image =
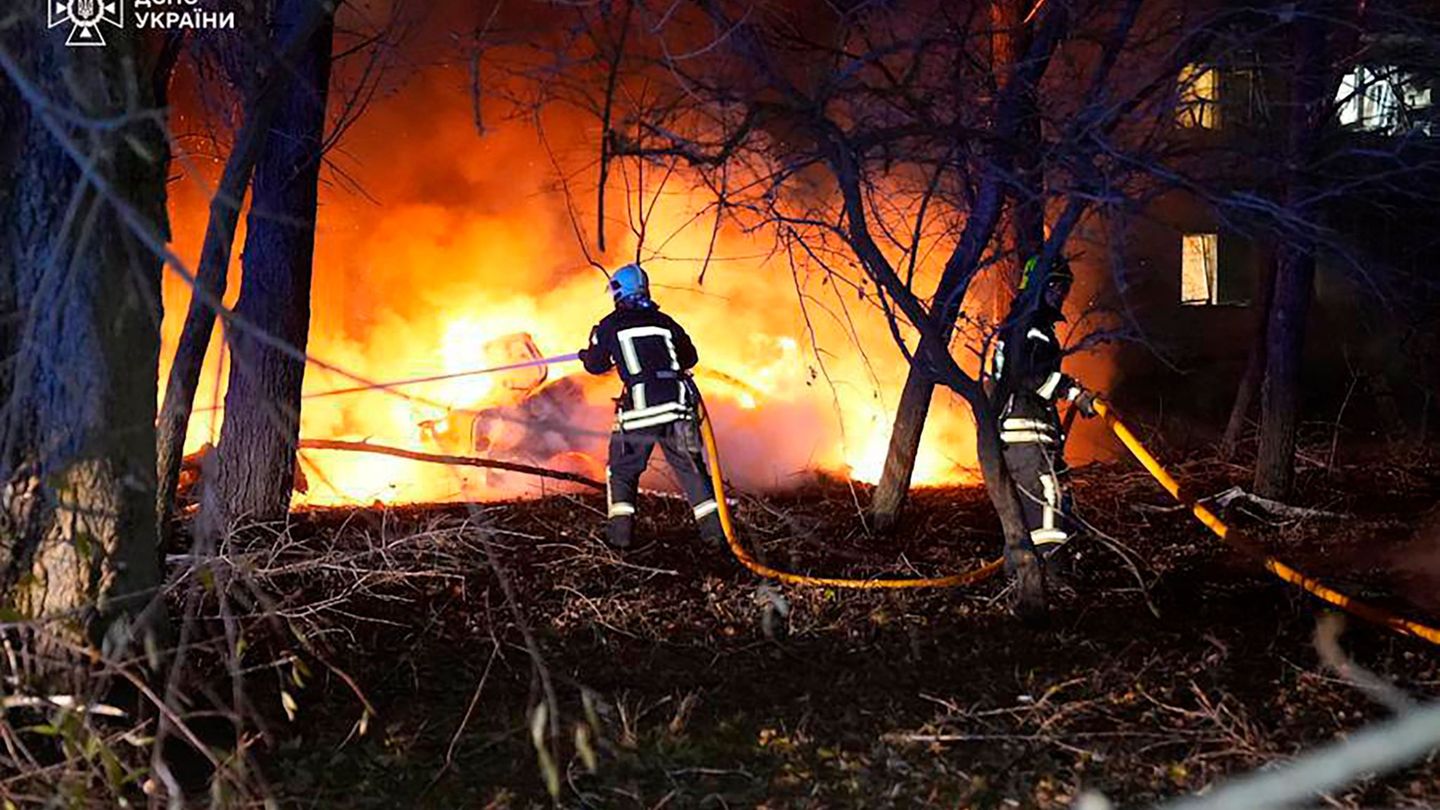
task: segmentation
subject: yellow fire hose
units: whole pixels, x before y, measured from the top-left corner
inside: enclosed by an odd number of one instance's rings
[[[1440,630],[1405,618],[1379,607],[1365,603],[1330,588],[1251,546],[1230,529],[1217,515],[1182,491],[1179,483],[1143,446],[1134,435],[1111,411],[1107,403],[1096,398],[1095,409],[1115,435],[1155,479],[1180,503],[1190,509],[1194,516],[1220,539],[1242,551],[1258,558],[1266,569],[1281,579],[1297,586],[1317,597],[1362,619],[1435,644],[1440,644]]]
[[[1379,607],[1365,603],[1332,589],[1250,546],[1209,509],[1182,492],[1180,484],[1113,413],[1106,402],[1097,398],[1094,402],[1096,413],[1143,466],[1174,498],[1189,509],[1199,521],[1224,542],[1261,560],[1264,568],[1282,579],[1362,619],[1435,644],[1440,644],[1440,630],[1405,618]],[[944,577],[897,579],[858,579],[815,577],[775,569],[758,562],[738,541],[724,488],[721,464],[710,418],[702,400],[700,404],[700,426],[721,523],[730,552],[744,567],[761,576],[795,585],[859,589],[886,589],[956,587],[976,583],[1000,572],[1003,561],[998,559],[966,572]]]
[[[862,579],[815,577],[779,570],[760,563],[738,541],[725,492],[717,445],[707,410],[701,399],[700,408],[701,413],[700,426],[720,519],[729,549],[734,557],[746,568],[760,576],[795,585],[871,590],[884,589],[956,587],[976,583],[1001,571],[1003,561],[999,559],[986,563],[975,569],[951,576],[927,578],[883,579]]]

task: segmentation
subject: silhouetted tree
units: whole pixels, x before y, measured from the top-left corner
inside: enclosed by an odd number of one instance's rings
[[[1031,53],[1033,22],[1025,13],[1034,5],[1014,0],[994,0],[990,5],[992,72],[1000,88],[1016,82],[996,120],[1006,131],[996,133],[994,154],[1002,160],[985,182],[1002,191],[1010,202],[1007,217],[1009,250],[997,251],[1008,255],[1010,266],[1021,265],[1028,256],[1036,255],[1043,245],[1045,204],[1043,166],[1039,152],[1041,144],[1041,121],[1036,102],[1037,85],[1046,68],[1050,53]],[[882,474],[874,493],[871,508],[874,529],[881,532],[891,530],[899,516],[911,482],[936,382],[920,366],[911,365],[898,402]],[[1001,284],[1002,290],[1013,291],[1013,284]],[[951,293],[937,288],[937,295]],[[984,190],[981,198],[991,199]]]
[[[1265,347],[1259,442],[1255,465],[1254,488],[1262,497],[1279,498],[1288,495],[1294,479],[1294,462],[1306,320],[1313,294],[1319,240],[1314,231],[1320,224],[1320,202],[1316,173],[1327,133],[1336,129],[1335,101],[1345,67],[1353,61],[1359,22],[1356,13],[1365,5],[1337,0],[1309,0],[1296,4],[1290,30],[1294,70],[1285,143],[1286,168],[1281,204],[1288,218],[1302,225],[1281,236],[1277,249],[1277,259],[1264,338]]]
[[[980,282],[1010,248],[1056,256],[1094,201],[1122,199],[1136,151],[1118,147],[1127,126],[1142,132],[1156,114],[1145,105],[1166,94],[1197,40],[1163,14],[1138,25],[1139,3],[1103,7],[1057,2],[997,9],[992,2],[794,11],[748,3],[700,2],[686,6],[635,4],[637,11],[587,21],[610,31],[606,37],[561,39],[554,66],[534,72],[543,90],[583,109],[606,110],[607,100],[572,81],[552,91],[567,65],[615,65],[624,70],[625,110],[609,112],[606,154],[613,158],[685,163],[701,174],[720,207],[747,224],[768,224],[794,254],[881,310],[911,368],[887,480],[892,516],[906,485],[933,386],[943,384],[968,402],[977,424],[979,462],[1007,536],[1007,558],[1025,584],[1025,598],[1040,598],[1029,581],[1034,568],[1014,489],[1001,456],[996,416],[1006,393],[992,391],[979,358],[1001,326],[988,316],[994,303]],[[1056,52],[1074,46],[1058,78],[1067,88],[1049,97],[1042,89]],[[997,21],[1014,23],[994,58]],[[1054,203],[1048,239],[1039,240],[1046,203]],[[612,28],[624,19],[641,33],[626,39]],[[616,42],[627,42],[624,60],[607,59]],[[1042,120],[1035,111],[1040,97],[1052,101]],[[1012,237],[1005,239],[1006,203],[1010,202]]]
[[[171,365],[157,429],[158,482],[156,510],[162,534],[168,529],[196,389],[217,316],[214,304],[224,298],[237,222],[254,169],[290,81],[292,61],[305,49],[328,15],[327,5],[314,0],[298,11],[302,16],[288,33],[289,39],[263,48],[239,48],[247,58],[239,59],[245,69],[236,71],[242,85],[241,122],[210,205],[210,212],[194,283],[207,294],[192,296]]]
[[[1406,0],[1362,4],[1341,0],[1314,0],[1282,8],[1256,3],[1244,17],[1236,42],[1264,54],[1262,81],[1276,89],[1275,120],[1260,127],[1255,137],[1230,139],[1226,161],[1244,167],[1245,181],[1207,182],[1188,172],[1181,184],[1205,197],[1225,222],[1242,226],[1276,256],[1256,286],[1259,309],[1247,363],[1219,450],[1223,457],[1233,454],[1255,399],[1261,399],[1259,443],[1255,459],[1254,489],[1267,497],[1281,498],[1293,489],[1297,429],[1304,404],[1304,349],[1318,266],[1323,264],[1336,279],[1348,279],[1370,308],[1386,311],[1390,320],[1416,319],[1415,306],[1434,286],[1416,272],[1416,261],[1380,236],[1395,228],[1425,233],[1424,219],[1440,209],[1434,180],[1440,167],[1426,121],[1411,118],[1426,111],[1407,109],[1408,82],[1440,62],[1435,8]],[[1393,399],[1377,395],[1382,411],[1398,422]],[[1384,371],[1361,369],[1356,374],[1384,380]],[[1404,356],[1403,346],[1386,351],[1391,359]],[[1340,112],[1348,104],[1351,116],[1342,122]]]
[[[160,251],[167,237],[165,185],[168,152],[161,97],[173,60],[172,43],[127,30],[105,30],[107,47],[67,48],[63,32],[47,32],[42,12],[12,15],[0,32],[0,321],[0,367],[4,396],[0,419],[0,482],[5,486],[0,511],[0,602],[64,635],[77,634],[117,655],[147,633],[165,630],[154,506],[154,428],[160,316]]]
[[[215,479],[206,486],[202,509],[209,526],[221,526],[240,518],[261,520],[281,518],[288,509],[294,477],[304,361],[286,348],[304,350],[307,343],[319,173],[325,143],[326,115],[334,29],[333,9],[329,10],[295,57],[293,71],[255,167],[244,251],[242,285],[235,313],[248,327],[230,330],[231,368],[217,458]],[[314,0],[279,0],[274,12],[272,41],[283,42],[313,23]]]

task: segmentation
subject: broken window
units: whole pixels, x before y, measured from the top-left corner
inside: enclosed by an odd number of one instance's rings
[[[1220,125],[1220,75],[1218,69],[1211,65],[1191,64],[1183,68],[1179,76],[1179,91],[1177,111],[1177,123],[1182,127],[1191,128],[1218,129]]]
[[[1217,233],[1196,233],[1182,235],[1181,288],[1181,304],[1199,306],[1220,304],[1218,278],[1219,239]]]
[[[1422,83],[1416,75],[1393,66],[1377,65],[1359,65],[1342,78],[1336,97],[1340,124],[1349,128],[1394,135],[1415,131],[1434,135],[1433,122],[1430,118],[1432,102],[1432,87]]]

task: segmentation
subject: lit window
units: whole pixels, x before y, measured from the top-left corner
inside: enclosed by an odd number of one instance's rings
[[[1181,290],[1181,305],[1212,305],[1220,303],[1218,288],[1218,233],[1200,233],[1182,235]]]
[[[1220,125],[1220,84],[1219,71],[1212,66],[1192,64],[1182,69],[1179,78],[1179,93],[1177,111],[1177,122],[1180,126],[1190,128],[1218,129]]]
[[[1346,127],[1390,134],[1400,134],[1414,129],[1427,133],[1431,131],[1431,124],[1415,114],[1428,110],[1432,103],[1431,87],[1419,85],[1416,76],[1391,66],[1359,65],[1342,78],[1336,97],[1340,123]]]

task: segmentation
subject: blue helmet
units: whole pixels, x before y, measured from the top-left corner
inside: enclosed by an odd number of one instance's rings
[[[619,268],[610,278],[609,289],[616,303],[631,306],[644,306],[650,302],[649,283],[647,274],[639,265],[631,263]]]

